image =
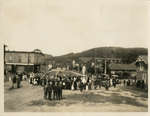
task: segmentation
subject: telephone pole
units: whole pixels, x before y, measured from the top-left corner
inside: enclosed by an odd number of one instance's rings
[[[107,71],[106,67],[107,63],[105,59],[105,64],[104,69],[105,67],[104,72],[105,75],[107,73]]]
[[[6,52],[5,54],[6,50],[6,46],[7,48],[8,46],[4,44],[4,59],[3,57],[4,61],[4,76],[5,74],[5,65],[6,63],[5,58]]]
[[[5,60],[5,57],[6,47],[8,47],[8,46],[4,44],[4,66],[6,62]]]

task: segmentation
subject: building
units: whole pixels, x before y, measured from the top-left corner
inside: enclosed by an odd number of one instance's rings
[[[110,73],[113,74],[118,74],[118,75],[122,77],[120,78],[126,78],[135,77],[137,73],[136,74],[137,68],[135,64],[110,64],[109,67]]]
[[[97,73],[108,73],[108,65],[112,63],[115,64],[123,63],[122,62],[120,58],[105,58],[91,57],[80,57],[79,60],[83,63],[87,65],[87,67],[92,67],[90,66],[94,67],[94,72]]]
[[[116,63],[121,63],[121,59],[119,58],[95,58],[97,62],[105,62],[106,61],[108,63],[113,63],[118,64]]]
[[[5,71],[8,72],[20,72],[18,73],[27,72],[31,72],[44,71],[45,60],[45,56],[42,52],[32,51],[34,52],[20,51],[5,51]]]
[[[129,74],[128,77],[136,77],[137,82],[139,80],[144,80],[144,82],[147,88],[148,86],[148,56],[146,55],[140,55],[137,59],[136,61],[131,64],[110,64],[109,66],[111,73],[124,73],[128,74],[127,73]]]
[[[79,61],[82,63],[87,63],[92,61],[94,59],[91,57],[79,57]]]
[[[146,55],[140,55],[137,59],[135,63],[137,67],[137,80],[144,80],[144,81],[148,88],[148,56]]]
[[[85,63],[93,61],[97,63],[105,63],[103,62],[107,61],[107,63],[121,63],[121,59],[119,58],[104,58],[90,57],[81,57],[78,59]]]

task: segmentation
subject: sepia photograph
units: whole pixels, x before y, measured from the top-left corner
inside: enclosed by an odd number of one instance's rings
[[[0,93],[4,95],[4,112],[86,112],[148,112],[148,42],[148,14],[150,1],[146,0],[0,0],[0,38],[3,50],[2,49],[3,60],[2,58],[3,69],[1,73],[3,74],[3,85],[4,92]]]

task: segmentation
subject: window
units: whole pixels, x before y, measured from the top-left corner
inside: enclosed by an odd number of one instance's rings
[[[22,60],[21,61],[21,56],[18,56],[18,60],[20,64]]]
[[[9,62],[12,62],[12,56],[9,56]]]
[[[28,63],[31,63],[31,56],[29,54],[28,59]]]

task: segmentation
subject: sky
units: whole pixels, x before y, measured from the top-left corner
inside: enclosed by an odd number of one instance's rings
[[[31,51],[37,48],[42,50],[42,52],[56,56],[66,54],[72,52],[79,52],[93,48],[98,47],[110,46],[123,47],[148,47],[148,10],[149,12],[148,4],[149,0],[0,0],[0,40],[1,38],[3,43],[7,44],[9,50],[27,51]]]

